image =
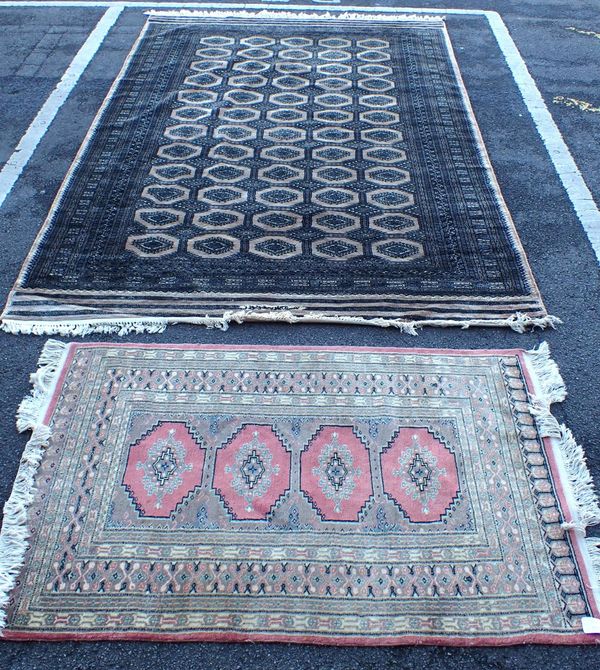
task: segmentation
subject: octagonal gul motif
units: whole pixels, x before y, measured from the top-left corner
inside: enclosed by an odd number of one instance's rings
[[[199,147],[190,143],[184,142],[174,142],[160,146],[157,152],[157,156],[174,160],[186,160],[197,156],[202,153],[202,149]]]
[[[302,74],[311,72],[311,65],[307,63],[301,62],[277,62],[274,67],[275,71],[284,74]]]
[[[398,107],[398,101],[396,97],[384,94],[370,94],[359,96],[359,103],[364,106],[376,108]]]
[[[319,147],[312,150],[312,157],[317,160],[329,163],[337,163],[354,160],[356,156],[356,151],[353,149],[348,147],[327,146],[323,147]]]
[[[217,95],[215,92],[206,90],[194,90],[190,89],[188,90],[183,90],[178,92],[177,97],[178,101],[192,105],[195,104],[204,105],[216,101]]]
[[[249,252],[256,255],[272,260],[286,260],[302,253],[302,241],[282,236],[265,236],[250,241],[249,246]]]
[[[174,109],[171,113],[171,118],[176,120],[194,122],[207,117],[211,115],[211,110],[206,108],[195,106],[182,106]]]
[[[371,183],[382,185],[398,184],[396,185],[407,183],[410,179],[410,174],[407,170],[387,166],[383,167],[373,167],[365,170],[365,178]]]
[[[284,49],[279,52],[278,57],[282,59],[296,61],[300,61],[309,59],[313,58],[311,52],[300,48],[293,48],[291,49]]]
[[[328,49],[323,51],[319,51],[318,56],[320,60],[329,61],[340,62],[347,61],[351,59],[351,54],[346,51],[338,49]]]
[[[255,35],[239,39],[240,43],[244,45],[256,47],[261,46],[269,46],[275,44],[275,40],[269,37],[261,35]]]
[[[246,74],[244,75],[238,75],[229,77],[228,84],[235,87],[244,88],[259,88],[264,86],[267,82],[267,78],[259,74]]]
[[[230,229],[237,227],[243,223],[244,217],[243,213],[234,210],[214,208],[204,212],[193,214],[192,224],[201,228],[216,230]]]
[[[245,425],[223,446],[217,451],[213,479],[213,487],[235,520],[265,520],[272,508],[289,487],[290,473],[290,454],[272,428],[265,425]]]
[[[301,142],[306,139],[306,131],[300,128],[289,126],[275,126],[277,127],[265,129],[263,132],[263,137],[274,142],[281,143],[292,143]]]
[[[196,50],[195,55],[205,59],[223,59],[228,57],[232,55],[232,50],[227,48],[219,47],[209,47]]]
[[[360,217],[354,215],[332,211],[333,212],[321,212],[314,215],[311,222],[312,227],[320,229],[327,232],[338,233],[345,233],[354,230],[360,229]]]
[[[307,113],[302,110],[290,108],[279,108],[281,109],[268,110],[266,113],[266,119],[276,123],[293,123],[307,120]]]
[[[306,104],[308,101],[308,96],[293,92],[283,92],[281,93],[271,94],[269,97],[269,103],[270,103],[282,106],[296,106]]]
[[[385,92],[391,90],[395,88],[395,84],[387,79],[379,78],[368,78],[366,79],[362,79],[357,82],[357,86],[362,89],[369,91],[380,92]]]
[[[399,212],[376,216],[369,219],[369,227],[373,229],[388,233],[394,234],[411,232],[419,229],[418,219],[414,216]]]
[[[352,97],[348,95],[339,93],[327,93],[315,96],[314,101],[316,104],[327,107],[342,107],[352,104]]]
[[[211,147],[208,153],[208,157],[237,162],[241,160],[251,158],[254,154],[254,150],[250,147],[223,142]]]
[[[293,166],[276,164],[263,168],[259,169],[258,174],[259,179],[273,183],[287,183],[299,180],[304,178],[304,170]]]
[[[235,187],[229,186],[215,186],[198,190],[198,201],[207,201],[219,204],[234,204],[244,202],[247,200],[247,192]]]
[[[373,128],[361,131],[360,135],[363,140],[376,144],[380,144],[387,145],[399,142],[403,140],[403,136],[401,131],[388,128]]]
[[[142,189],[141,196],[159,204],[173,204],[180,201],[189,199],[190,189],[182,186],[171,184],[167,185],[163,184],[151,184]]]
[[[206,135],[207,127],[201,124],[176,124],[166,128],[164,132],[164,136],[175,140],[195,140]]]
[[[238,56],[250,59],[259,60],[263,60],[272,58],[274,54],[272,50],[261,47],[252,47],[245,49],[239,50],[237,54]]]
[[[210,72],[205,72],[187,76],[184,80],[184,84],[194,86],[198,86],[202,88],[209,88],[220,85],[223,80],[223,78]]]
[[[289,162],[299,160],[303,158],[305,153],[303,148],[285,145],[274,145],[276,146],[265,147],[260,150],[260,157],[268,160],[284,162]]]
[[[345,143],[354,140],[354,132],[353,130],[336,127],[326,127],[313,130],[313,139],[320,142],[335,143]]]
[[[312,38],[308,38],[304,37],[295,36],[293,37],[285,37],[280,40],[280,44],[291,47],[304,47],[313,45],[314,42]]]
[[[338,237],[319,238],[311,243],[311,250],[313,255],[333,261],[346,261],[363,255],[363,247],[361,243],[347,238]]]
[[[274,187],[257,191],[255,197],[256,201],[268,205],[272,205],[290,207],[303,201],[303,192],[299,190],[286,187]]]
[[[216,35],[213,35],[200,38],[199,42],[204,45],[215,46],[222,46],[231,45],[235,43],[235,39],[231,37]]]
[[[150,170],[150,176],[151,176],[166,182],[176,182],[182,179],[190,179],[194,177],[195,173],[195,169],[193,166],[182,163],[168,163],[170,164],[154,165]]]
[[[311,193],[311,201],[319,205],[334,207],[346,207],[358,203],[359,197],[357,193],[349,189],[343,188],[325,187],[327,188],[317,189]]]
[[[305,78],[290,74],[279,76],[271,80],[274,87],[287,91],[292,90],[299,90],[308,86],[310,82]]]
[[[170,517],[180,503],[201,484],[205,455],[205,449],[183,422],[159,422],[157,426],[143,436],[130,447],[122,483],[140,515],[145,517],[166,518]]]
[[[251,73],[258,73],[263,72],[269,69],[270,67],[269,63],[264,62],[255,60],[247,60],[245,61],[237,62],[233,64],[232,69],[235,71]]]
[[[347,123],[352,121],[354,117],[352,112],[340,109],[326,109],[324,110],[319,110],[314,112],[313,117],[315,121],[324,122],[322,123],[340,124]]]
[[[346,48],[351,46],[351,41],[347,39],[343,38],[333,37],[328,38],[323,38],[318,40],[318,45],[324,47],[332,48],[336,49],[341,48]]]
[[[360,120],[375,125],[389,125],[397,123],[401,120],[397,113],[384,110],[371,110],[364,112],[360,112],[359,115]]]
[[[221,182],[236,182],[248,177],[250,174],[250,168],[246,167],[229,165],[230,164],[215,164],[204,170],[203,176],[208,177],[214,181]]]
[[[222,139],[229,140],[233,142],[240,142],[255,139],[257,135],[257,129],[244,125],[220,125],[213,132],[213,137],[216,139]]]
[[[366,196],[367,203],[380,208],[387,209],[399,209],[407,207],[414,204],[414,198],[412,194],[395,187],[394,189],[380,189],[368,192]]]
[[[336,76],[342,75],[351,74],[352,70],[352,66],[341,63],[333,62],[328,62],[330,63],[318,64],[316,67],[316,71],[319,75]]]
[[[374,50],[369,50],[360,52],[356,56],[358,60],[373,63],[377,63],[387,61],[391,58],[389,54],[382,51]]]
[[[332,521],[357,521],[361,510],[373,494],[370,463],[368,449],[351,428],[344,426],[323,426],[313,437],[301,455],[300,486],[323,520]]]
[[[352,87],[352,83],[350,80],[339,77],[324,77],[315,81],[315,86],[326,90],[339,91],[345,90]]]
[[[257,104],[263,101],[264,95],[255,91],[251,91],[243,89],[229,89],[223,96],[223,100],[231,102],[240,105],[248,105]]]
[[[300,215],[292,212],[284,212],[270,211],[253,215],[253,225],[263,229],[271,231],[289,230],[302,227],[304,218]]]
[[[381,454],[381,466],[384,490],[396,503],[412,522],[421,523],[440,521],[458,495],[460,488],[457,465],[454,454],[443,441],[425,428],[412,428],[401,428]]]
[[[127,238],[125,249],[139,256],[146,258],[155,258],[168,255],[176,252],[180,243],[177,238],[170,235],[159,233],[149,233],[144,235],[132,235]]]
[[[170,208],[142,208],[136,210],[134,220],[149,229],[166,229],[183,223],[185,219],[185,212]]]
[[[368,160],[381,163],[390,164],[405,161],[407,157],[406,153],[404,150],[393,147],[384,147],[371,147],[362,150],[363,157]]]
[[[190,66],[189,66],[192,71],[200,72],[204,72],[227,68],[227,61],[223,60],[199,60],[191,62]]]
[[[254,108],[238,107],[231,107],[227,108],[221,108],[219,111],[219,117],[227,121],[240,122],[248,122],[257,120],[260,116],[260,111]]]
[[[187,251],[191,254],[205,258],[225,258],[239,253],[240,249],[240,242],[237,238],[224,234],[206,234],[189,239],[187,245]]]
[[[404,239],[390,239],[372,243],[372,251],[373,255],[383,258],[389,261],[398,262],[406,262],[415,260],[424,256],[424,250],[422,245],[416,241]]]
[[[373,76],[389,76],[393,74],[392,68],[388,66],[377,64],[367,64],[365,65],[359,65],[357,69],[358,73],[362,75]]]
[[[338,166],[325,166],[312,170],[312,178],[317,181],[329,184],[342,184],[357,180],[357,174],[356,170]]]
[[[366,38],[368,39],[358,40],[356,45],[361,48],[372,49],[386,49],[390,48],[390,43],[386,40],[375,38]]]

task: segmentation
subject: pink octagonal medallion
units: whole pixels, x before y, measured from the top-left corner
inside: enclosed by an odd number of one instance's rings
[[[261,520],[266,518],[273,505],[289,488],[291,455],[270,426],[262,425],[246,425],[235,434],[226,445],[218,450],[215,461],[213,486],[235,519],[242,520]]]
[[[186,425],[180,422],[162,422],[130,447],[123,483],[141,515],[149,517],[169,517],[176,507],[195,487],[200,485],[205,457],[205,449],[196,440]]]
[[[439,521],[450,506],[459,492],[459,482],[455,456],[445,444],[425,428],[406,427],[400,429],[381,455],[381,466],[384,490],[406,514],[412,522],[428,522]]]
[[[319,430],[301,456],[301,487],[316,508],[321,517],[326,520],[339,521],[357,521],[359,512],[373,493],[369,455],[367,448],[350,427],[325,426]]]

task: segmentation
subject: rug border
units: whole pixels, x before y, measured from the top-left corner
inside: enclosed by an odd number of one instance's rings
[[[576,518],[581,512],[576,493],[561,467],[561,441],[548,429],[549,422],[556,421],[549,412],[550,404],[564,400],[566,391],[556,363],[551,359],[548,344],[542,343],[536,350],[510,349],[441,349],[423,348],[254,345],[198,344],[137,344],[90,342],[64,343],[48,339],[41,353],[38,370],[32,377],[33,391],[22,403],[17,413],[17,426],[20,431],[31,430],[32,436],[25,449],[13,490],[5,506],[4,524],[0,533],[0,547],[16,526],[19,534],[18,560],[3,561],[0,554],[0,640],[150,640],[154,641],[287,642],[342,646],[399,646],[416,644],[450,646],[500,646],[529,643],[538,644],[597,644],[600,640],[598,634],[580,633],[545,633],[482,637],[478,638],[417,635],[370,637],[347,636],[343,637],[295,634],[217,632],[188,633],[103,632],[97,633],[55,632],[25,632],[2,629],[6,622],[4,609],[20,572],[27,546],[27,509],[33,498],[33,478],[50,437],[50,430],[47,425],[61,393],[65,377],[76,351],[81,348],[119,348],[238,351],[321,351],[347,353],[404,354],[467,356],[517,355],[520,360],[533,411],[536,400],[544,404],[544,413],[538,422],[539,406],[535,408],[537,428],[542,437],[562,508]],[[585,538],[585,530],[577,526],[569,526],[585,590],[594,615],[600,618],[600,570],[594,575],[595,561],[600,562],[600,549]],[[25,477],[29,498],[24,501],[18,485]],[[583,457],[579,466],[585,470],[590,481],[591,477]],[[20,504],[19,513],[15,515],[14,504]],[[600,508],[592,511],[600,517]],[[31,449],[36,452],[32,459]]]
[[[451,40],[446,22],[444,21],[442,29],[445,38],[446,46],[453,68],[455,77],[461,90],[461,94],[475,137],[480,156],[484,165],[489,183],[496,197],[497,205],[502,213],[505,226],[511,239],[512,245],[519,257],[523,269],[527,276],[532,294],[536,296],[543,309],[547,312],[543,299],[512,216],[501,189],[474,110],[456,55],[454,47]]]
[[[528,329],[554,327],[563,322],[557,317],[549,314],[531,268],[517,230],[502,193],[469,98],[443,16],[397,12],[381,14],[374,7],[372,12],[353,13],[350,9],[323,13],[271,9],[248,11],[241,8],[224,10],[151,10],[144,12],[148,17],[132,46],[117,76],[113,81],[92,122],[62,182],[45,219],[32,244],[9,293],[0,318],[0,330],[15,334],[83,336],[94,333],[126,335],[131,332],[163,332],[169,324],[184,323],[226,329],[233,322],[240,324],[245,321],[275,321],[289,323],[324,323],[392,327],[414,336],[419,328],[427,326],[470,328],[475,326],[508,327],[519,333],[525,333]],[[274,306],[267,309],[242,306],[215,316],[174,316],[156,317],[109,314],[100,318],[63,317],[57,321],[47,317],[42,321],[14,318],[11,314],[13,299],[20,289],[43,243],[55,222],[55,215],[78,168],[90,147],[94,135],[117,88],[126,74],[145,34],[153,21],[185,22],[222,17],[277,17],[285,19],[363,20],[367,17],[380,21],[431,24],[441,29],[452,68],[461,93],[461,98],[475,138],[476,147],[484,166],[489,186],[492,190],[520,270],[524,273],[530,293],[521,300],[536,302],[536,306],[543,316],[530,316],[516,311],[506,318],[474,318],[469,319],[432,317],[423,319],[372,317],[336,314],[328,309],[315,311]]]
[[[141,641],[164,642],[188,642],[279,643],[312,644],[322,646],[358,646],[362,647],[409,646],[477,647],[500,646],[508,646],[524,644],[546,644],[577,645],[600,644],[599,634],[580,633],[520,635],[501,637],[470,638],[464,637],[445,638],[441,636],[431,637],[413,635],[402,638],[384,637],[379,638],[341,637],[285,634],[280,636],[260,633],[237,633],[225,632],[168,634],[135,632],[119,633],[104,632],[100,633],[23,633],[6,630],[0,633],[0,641],[47,641],[51,642],[72,641]]]

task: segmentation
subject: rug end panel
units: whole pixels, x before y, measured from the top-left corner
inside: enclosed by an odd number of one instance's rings
[[[321,11],[305,11],[291,8],[287,9],[280,8],[247,10],[242,4],[240,8],[218,9],[176,9],[172,10],[152,9],[143,12],[148,18],[148,22],[169,22],[182,23],[199,22],[212,19],[235,18],[292,19],[325,21],[329,20],[344,21],[372,21],[400,23],[405,23],[413,27],[421,25],[428,27],[441,27],[445,25],[445,16],[441,14],[406,13],[401,10],[387,13],[378,12],[376,8],[364,12],[348,11],[344,9],[329,8]]]
[[[556,328],[562,321],[557,317],[549,315],[537,317],[516,313],[507,318],[428,318],[415,320],[399,317],[366,317],[350,314],[346,315],[324,312],[305,311],[301,308],[289,309],[272,306],[262,309],[255,306],[242,306],[216,315],[202,315],[153,317],[137,316],[107,315],[103,318],[78,318],[54,320],[50,318],[25,319],[12,317],[9,310],[1,317],[0,330],[13,334],[54,335],[69,337],[82,337],[92,334],[114,334],[122,336],[132,333],[162,333],[169,324],[189,324],[227,330],[231,324],[241,324],[245,322],[275,322],[291,324],[304,323],[315,323],[335,325],[360,325],[395,329],[404,334],[417,335],[419,329],[426,326],[467,328],[474,327],[505,327],[521,334],[534,329]]]

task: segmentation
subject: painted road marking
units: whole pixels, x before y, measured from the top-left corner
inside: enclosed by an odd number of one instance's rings
[[[72,91],[113,25],[123,10],[123,6],[115,6],[107,9],[73,59],[61,79],[40,109],[23,136],[12,154],[0,172],[0,207],[10,192],[60,109]]]

